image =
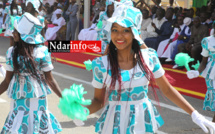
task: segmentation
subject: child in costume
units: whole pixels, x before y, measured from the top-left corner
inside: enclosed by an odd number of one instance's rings
[[[201,55],[203,56],[201,63],[198,69],[199,70],[191,70],[187,72],[187,76],[190,80],[191,79],[195,78],[198,77],[200,73],[205,79],[207,87],[207,91],[205,97],[205,99],[203,105],[203,110],[211,111],[215,111],[215,104],[214,100],[215,90],[215,65],[214,67],[215,61],[215,34],[214,32],[211,36],[203,38],[202,42],[201,43],[202,47],[202,51]],[[215,114],[212,121],[215,122]],[[213,27],[215,27],[215,20],[213,23]]]
[[[40,33],[42,29],[42,25],[37,18],[29,18],[29,14],[26,12],[20,17],[17,16],[15,19],[14,24],[15,29],[13,33],[15,44],[14,46],[9,48],[6,54],[6,77],[0,85],[0,95],[7,90],[7,94],[11,101],[10,111],[8,116],[2,129],[1,134],[7,134],[11,133],[22,134],[34,134],[39,133],[54,134],[62,131],[61,126],[52,113],[48,111],[47,102],[47,95],[51,93],[51,89],[60,97],[62,97],[60,89],[57,83],[53,77],[51,71],[53,67],[50,54],[48,51],[48,48],[40,44],[44,43],[44,39]]]
[[[12,23],[10,15],[11,16],[13,16],[14,17],[18,15],[22,15],[22,10],[21,5],[20,7],[17,3],[17,0],[9,0],[8,3],[9,1],[10,5],[6,7],[4,11],[3,26],[6,30],[4,34],[4,36],[9,36],[10,38],[10,46],[14,46],[12,45],[14,44],[12,31],[13,31],[13,23],[12,25],[13,21]]]
[[[108,19],[112,16],[114,9],[114,0],[106,0],[106,7],[104,12],[101,12],[99,17],[96,29],[97,33],[97,40],[101,40],[102,44],[102,54],[104,54],[107,46],[109,43],[106,36],[106,33],[103,33],[103,30],[107,22],[107,18]],[[101,26],[98,25],[100,24]]]
[[[215,124],[207,120],[192,107],[181,95],[178,91],[171,86],[164,75],[165,72],[160,63],[155,50],[149,48],[141,49],[139,44],[144,44],[140,36],[142,17],[140,10],[131,6],[122,4],[117,6],[111,18],[107,20],[107,24],[103,31],[105,31],[110,42],[107,55],[94,59],[92,63],[93,77],[92,85],[95,87],[94,97],[92,103],[88,108],[91,114],[100,110],[105,104],[106,97],[110,103],[104,107],[104,109],[100,117],[95,124],[95,131],[100,134],[115,134],[119,133],[124,134],[138,134],[155,133],[158,128],[162,126],[164,122],[162,118],[147,96],[149,81],[154,88],[155,86],[155,81],[164,95],[177,105],[183,109],[189,114],[191,115],[193,121],[198,125],[206,132],[208,132],[207,126],[210,129],[211,133],[215,133]]]

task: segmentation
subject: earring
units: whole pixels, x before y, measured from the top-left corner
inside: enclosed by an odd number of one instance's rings
[[[114,49],[117,50],[117,48]]]

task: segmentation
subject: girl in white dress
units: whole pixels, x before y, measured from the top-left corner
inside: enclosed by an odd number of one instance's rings
[[[100,117],[95,124],[95,131],[100,134],[136,134],[155,133],[158,128],[165,123],[158,112],[151,102],[147,95],[149,82],[151,83],[154,90],[157,82],[157,84],[164,95],[177,105],[183,109],[189,114],[190,114],[194,122],[201,127],[206,132],[208,132],[207,126],[214,134],[215,130],[215,124],[207,120],[194,109],[181,95],[178,91],[171,86],[164,75],[164,71],[160,63],[155,50],[147,48],[141,50],[139,44],[144,43],[140,37],[140,28],[142,19],[142,15],[139,9],[130,6],[122,5],[117,6],[112,17],[107,20],[107,24],[103,31],[109,34],[107,36],[110,42],[107,55],[94,59],[92,63],[93,75],[93,79],[92,84],[95,88],[94,97],[90,106],[88,106],[90,113],[98,112],[104,105],[105,107]],[[106,99],[110,103],[105,106]]]

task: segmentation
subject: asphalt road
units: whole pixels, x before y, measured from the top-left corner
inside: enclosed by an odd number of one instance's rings
[[[192,122],[191,117],[187,114],[181,109],[168,100],[162,97],[162,95],[158,94],[160,99],[160,107],[155,103],[157,106],[157,108],[166,123],[161,127],[157,133],[160,134],[203,134],[204,132],[196,125]],[[79,84],[83,84],[84,88],[88,92],[85,96],[86,99],[92,99],[94,92],[94,90],[90,83],[92,79],[92,73],[85,70],[66,65],[59,63],[54,63],[55,68],[53,71],[54,76],[59,85],[62,90],[70,87],[74,83]],[[94,129],[94,124],[98,118],[101,112],[101,110],[94,114],[90,115],[88,119],[83,127],[76,127],[72,120],[61,114],[61,113],[57,106],[60,99],[53,93],[47,97],[49,102],[48,105],[49,110],[54,114],[62,126],[63,130],[60,134],[95,134]],[[0,96],[0,128],[2,128],[5,120],[9,111],[10,100],[5,93]],[[200,113],[206,116],[210,121],[214,113],[205,111],[202,110],[203,100],[192,98],[193,97],[184,96]],[[9,39],[7,38],[0,37],[0,62],[4,62],[4,57],[7,50],[9,46]],[[149,91],[149,98],[152,98]],[[0,76],[0,82],[3,80]]]

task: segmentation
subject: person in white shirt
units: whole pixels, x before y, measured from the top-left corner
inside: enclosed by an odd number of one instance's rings
[[[51,23],[55,26],[53,27],[48,27],[47,32],[46,30],[45,36],[46,40],[55,40],[57,36],[57,34],[56,34],[60,29],[62,26],[66,24],[65,20],[62,16],[62,10],[60,9],[58,9],[54,12],[56,13],[56,17],[54,21]]]
[[[151,24],[152,20],[149,16],[149,11],[147,9],[143,9],[142,11],[143,17],[143,19],[141,27],[141,38],[144,40],[147,36],[148,32],[147,34],[147,27]]]
[[[161,42],[160,43],[158,47],[157,54],[158,52],[158,57],[165,58],[167,58],[166,62],[170,62],[171,61],[175,59],[171,59],[171,56],[173,53],[174,48],[178,46],[177,45],[178,40],[181,40],[185,42],[188,41],[188,37],[189,38],[191,34],[190,29],[183,21],[184,21],[184,17],[182,16],[178,16],[177,22],[178,22],[179,27],[175,27],[173,32],[169,39],[167,39]],[[189,22],[191,22],[191,19],[189,19]],[[187,18],[186,21],[187,23]]]
[[[166,20],[164,16],[165,16],[165,10],[161,8],[159,8],[158,10],[157,8],[156,15],[157,17],[151,21],[156,25],[156,26],[159,30],[160,29],[162,25]],[[143,38],[156,37],[159,35],[155,32],[155,28],[150,24],[147,28],[147,32],[146,37],[141,37]]]

